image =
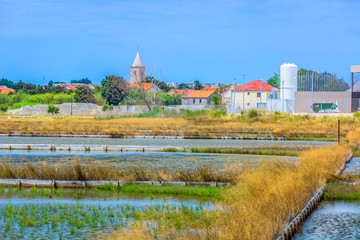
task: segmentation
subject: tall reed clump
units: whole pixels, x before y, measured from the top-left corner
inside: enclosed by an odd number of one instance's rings
[[[358,129],[351,131],[347,134],[347,138],[349,142],[349,143],[351,146],[356,145],[360,144],[359,143],[360,137],[360,128],[359,127]]]
[[[240,166],[234,166],[231,164],[226,165],[224,169],[216,169],[209,164],[205,164],[201,161],[195,162],[191,168],[169,168],[165,167],[159,168],[148,166],[138,166],[123,168],[109,165],[105,162],[99,163],[89,163],[78,158],[71,160],[66,160],[60,161],[56,164],[45,161],[33,161],[17,162],[5,157],[0,159],[0,178],[15,179],[28,179],[59,180],[78,180],[82,181],[93,180],[133,181],[174,181],[197,182],[234,182],[244,167]]]
[[[222,223],[223,227],[220,234],[220,239],[275,239],[292,218],[296,216],[319,188],[341,167],[349,153],[350,149],[348,145],[338,145],[309,150],[303,153],[298,161],[294,163],[286,161],[275,160],[271,162],[262,162],[258,168],[244,173],[239,177],[237,185],[231,189],[227,197],[224,207],[226,214]]]

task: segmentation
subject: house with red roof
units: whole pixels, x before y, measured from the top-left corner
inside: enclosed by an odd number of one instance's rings
[[[270,99],[270,95],[272,95],[273,91],[278,92],[281,90],[260,80],[255,80],[244,85],[238,86],[231,89],[231,102],[235,102],[236,109],[243,109],[243,105],[245,110],[250,109],[256,109],[265,108],[267,100]],[[244,104],[242,103],[244,99]]]
[[[216,91],[212,91],[196,90],[192,90],[185,89],[182,93],[182,105],[203,105],[207,106],[211,104],[212,100],[212,96],[216,93]]]
[[[5,85],[0,85],[0,93],[3,94],[15,93],[17,91],[13,90],[15,89],[9,88]]]

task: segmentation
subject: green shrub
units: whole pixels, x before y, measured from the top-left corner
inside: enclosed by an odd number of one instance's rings
[[[114,106],[111,104],[112,105],[104,104],[102,108],[102,111],[105,111],[110,110],[110,111],[114,109]]]
[[[352,115],[357,118],[360,117],[360,112],[356,111],[354,111],[356,112]]]
[[[247,114],[248,118],[255,118],[259,116],[260,115],[258,111],[254,109],[252,109],[248,111]]]
[[[5,112],[8,110],[8,105],[6,104],[0,104],[0,111]]]
[[[49,105],[48,106],[47,112],[50,114],[50,113],[54,115],[59,113],[59,108],[51,104]]]
[[[102,111],[104,111],[108,110],[109,106],[106,104],[104,104],[102,108]]]
[[[225,116],[228,114],[224,111],[220,111],[212,110],[213,111],[209,111],[211,112],[209,113],[211,117],[215,118],[219,118],[223,116]]]

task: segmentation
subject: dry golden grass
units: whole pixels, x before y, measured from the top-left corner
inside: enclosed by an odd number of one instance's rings
[[[106,120],[97,120],[86,118],[43,116],[21,117],[0,115],[0,133],[17,133],[40,134],[108,134],[116,136],[131,135],[158,135],[181,136],[231,136],[231,133],[246,133],[250,135],[254,133],[267,133],[271,132],[272,136],[281,137],[313,137],[320,138],[337,137],[337,121],[338,117],[316,117],[284,115],[279,116],[269,114],[253,119],[245,119],[227,116],[220,118],[212,118],[208,117],[188,119],[180,118],[126,118]],[[343,136],[353,129],[360,127],[360,122],[358,118],[352,117],[340,117],[342,121],[341,130]]]
[[[236,178],[244,169],[240,166],[236,166],[228,165],[221,171],[212,168],[211,166],[203,164],[203,162],[194,162],[193,168],[176,169],[143,167],[135,167],[124,169],[115,167],[117,165],[107,165],[103,162],[91,163],[77,159],[70,161],[64,160],[55,164],[44,161],[29,161],[20,163],[14,162],[10,159],[2,158],[0,161],[0,178],[11,179],[28,179],[59,180],[101,180],[124,181],[170,181],[203,182],[235,182]]]
[[[282,160],[262,161],[258,167],[254,169],[248,169],[240,174],[236,180],[237,184],[226,193],[224,202],[220,207],[224,213],[214,218],[214,222],[208,226],[208,229],[198,226],[201,230],[194,228],[188,228],[187,231],[175,231],[169,222],[166,228],[162,225],[156,236],[150,228],[140,224],[114,234],[111,239],[128,239],[125,233],[134,234],[131,239],[246,239],[258,239],[260,240],[275,239],[291,220],[292,218],[296,216],[319,188],[330,179],[345,161],[350,152],[351,148],[348,144],[333,146],[328,146],[317,149],[313,149],[305,151],[297,162],[286,161]],[[352,143],[359,140],[360,136],[351,140]]]
[[[352,131],[350,131],[347,135],[347,139],[349,140],[349,144],[352,145],[358,145],[360,140],[360,128],[357,129]]]

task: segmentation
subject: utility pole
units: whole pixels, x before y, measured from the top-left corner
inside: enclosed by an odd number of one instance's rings
[[[311,76],[312,80],[312,89],[311,102],[311,106],[312,112],[314,112],[313,107],[313,99],[314,85],[314,74],[313,72]]]
[[[236,108],[236,93],[235,84],[236,78],[234,78],[234,85],[233,83],[234,91],[234,96],[233,101],[234,99],[233,110],[233,114],[235,114]]]
[[[262,102],[261,99],[262,95],[261,97],[262,93],[262,83],[263,79],[260,79],[260,106]],[[257,108],[258,110],[258,107]]]
[[[243,73],[243,109],[242,107],[243,111],[244,113],[245,111],[245,107],[244,109],[245,103],[245,73]]]
[[[283,102],[282,100],[283,104],[282,103],[283,114],[285,111],[285,105],[284,92],[284,88],[285,90],[284,86],[284,82],[286,81],[282,81],[282,98]]]

